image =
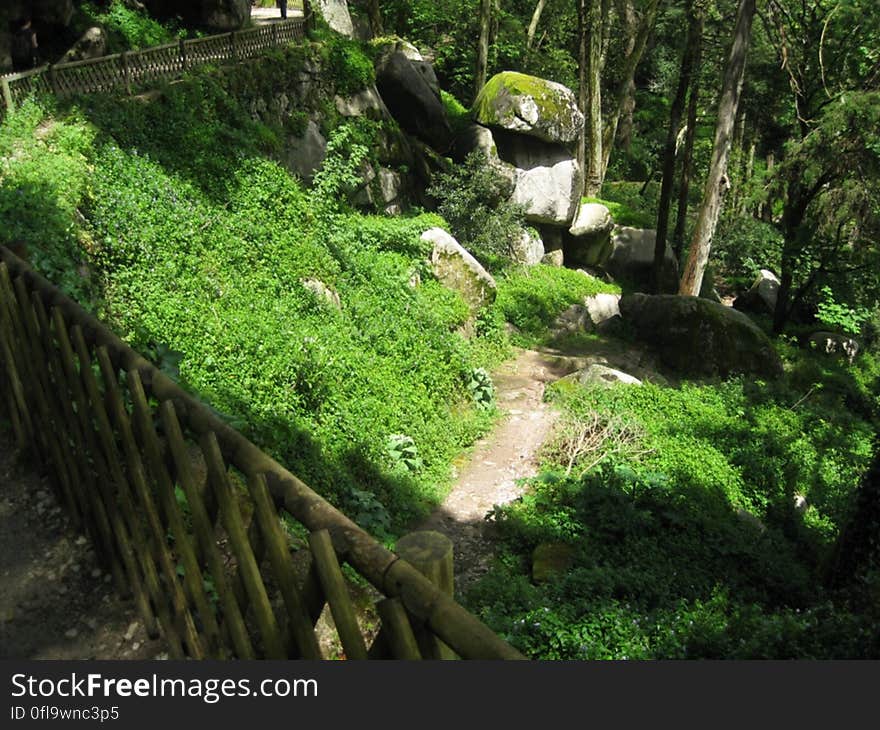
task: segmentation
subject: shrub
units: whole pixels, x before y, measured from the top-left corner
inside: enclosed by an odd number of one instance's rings
[[[517,343],[527,347],[550,337],[548,329],[559,314],[573,304],[582,303],[584,298],[602,292],[619,292],[616,286],[607,284],[595,278],[573,270],[541,264],[533,267],[510,267],[497,277],[498,289],[494,307],[506,320],[518,328]]]
[[[354,94],[366,88],[375,82],[375,72],[372,60],[364,51],[360,45],[337,34],[332,34],[325,42],[327,59],[334,76],[337,92],[344,95]]]
[[[113,0],[106,9],[100,10],[96,4],[91,2],[83,3],[80,8],[81,18],[77,24],[83,33],[87,25],[100,25],[105,29],[108,39],[108,53],[116,53],[165,44],[174,40],[182,33],[176,27],[164,25],[153,18],[144,10],[135,9],[120,0]]]
[[[448,223],[452,233],[463,246],[479,256],[489,254],[507,256],[524,231],[524,209],[507,201],[507,182],[488,163],[484,154],[475,150],[467,156],[464,164],[456,166],[449,171],[436,174],[428,193],[439,201],[438,212]]]

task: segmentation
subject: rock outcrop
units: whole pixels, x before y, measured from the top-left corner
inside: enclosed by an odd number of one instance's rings
[[[411,44],[403,42],[388,43],[378,51],[376,63],[376,84],[381,97],[391,114],[404,130],[438,151],[445,152],[452,147],[452,132],[440,97],[439,90],[433,71]]]
[[[582,385],[593,386],[611,387],[619,385],[641,385],[642,381],[637,378],[622,371],[597,363],[591,365],[576,373],[573,378]]]
[[[314,121],[308,120],[303,136],[291,138],[289,143],[286,167],[305,181],[311,183],[315,173],[321,166],[326,156],[327,142]]]
[[[101,28],[96,26],[88,28],[70,49],[62,57],[61,62],[73,62],[97,58],[107,54],[107,37],[105,31]]]
[[[635,294],[622,297],[619,306],[624,321],[628,323],[638,338],[654,347],[665,364],[683,374],[709,376],[726,376],[733,373],[746,373],[767,377],[776,377],[782,373],[781,361],[768,337],[745,314],[706,299],[671,295],[655,295]]]
[[[534,266],[541,262],[545,254],[544,244],[542,240],[539,236],[528,230],[524,230],[517,241],[513,245],[511,253],[513,260],[528,266]]]
[[[545,236],[545,228],[569,229],[580,201],[579,168],[570,148],[583,127],[584,117],[578,109],[574,94],[566,87],[554,82],[520,73],[506,71],[493,76],[479,92],[473,108],[474,127],[466,131],[457,142],[456,149],[459,159],[474,148],[483,151],[487,158],[512,185],[510,201],[524,207],[526,220],[539,226],[546,250],[554,253],[553,260],[558,261],[563,247],[557,236]]]

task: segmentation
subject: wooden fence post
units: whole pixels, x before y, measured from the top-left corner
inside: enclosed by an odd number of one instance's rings
[[[125,89],[127,94],[131,95],[132,92],[131,87],[131,77],[130,68],[129,51],[123,51],[120,55]]]
[[[238,60],[236,31],[232,31],[230,34],[230,42],[231,54],[232,60],[236,61]]]
[[[179,41],[179,54],[182,68],[184,71],[188,70],[188,63],[186,49],[186,42],[182,37]]]
[[[454,588],[453,543],[447,536],[435,531],[416,531],[406,535],[397,542],[396,553],[427,578],[444,593],[452,597]],[[458,658],[452,649],[435,637],[430,637],[427,647],[423,647],[423,653],[426,658],[445,659],[453,659]]]
[[[2,86],[2,96],[8,112],[11,112],[14,108],[14,104],[8,80],[5,77],[0,79],[0,86]]]
[[[57,79],[57,73],[54,64],[48,64],[48,73],[50,84],[52,91],[55,95],[59,94]]]

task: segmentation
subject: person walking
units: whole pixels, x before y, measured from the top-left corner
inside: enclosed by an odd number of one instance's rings
[[[32,27],[31,17],[25,17],[16,24],[17,26],[13,34],[11,46],[11,54],[13,70],[17,72],[31,69],[37,66],[37,50],[38,46],[36,33]]]
[[[278,7],[280,8],[281,18],[286,20],[287,16],[287,0],[277,0]]]

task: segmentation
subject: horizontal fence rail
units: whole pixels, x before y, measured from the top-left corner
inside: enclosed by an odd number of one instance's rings
[[[431,533],[413,533],[414,565],[386,548],[173,381],[6,248],[0,247],[0,403],[19,445],[47,468],[52,486],[74,523],[87,533],[120,592],[132,597],[150,635],[164,637],[171,657],[214,658],[323,658],[315,626],[326,605],[332,614],[336,642],[347,658],[409,658],[523,659],[522,655],[451,598],[451,572],[433,583],[421,560],[435,548],[425,548]],[[378,592],[378,624],[369,630],[360,627],[346,571],[352,569]]]
[[[124,89],[129,93],[136,89],[148,87],[160,81],[177,78],[190,69],[206,64],[235,62],[256,57],[273,48],[281,47],[304,39],[309,20],[308,16],[280,21],[244,30],[181,41],[145,49],[76,62],[44,65],[36,69],[0,76],[0,112],[14,108],[30,95],[37,93],[53,94],[59,97]]]

